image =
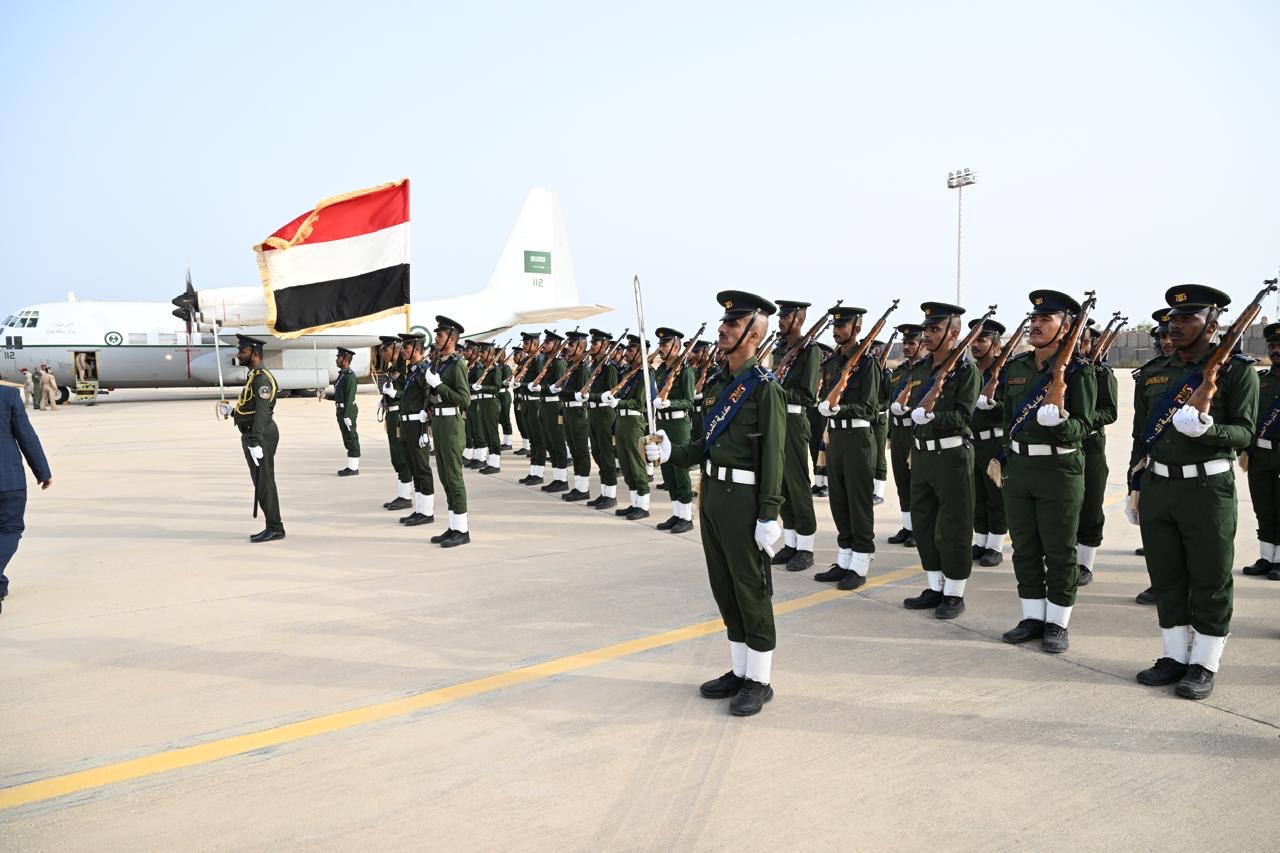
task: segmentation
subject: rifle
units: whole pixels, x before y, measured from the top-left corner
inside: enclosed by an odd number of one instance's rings
[[[701,369],[698,379],[695,386],[695,396],[703,393],[703,389],[713,367],[717,367],[720,359],[720,354],[717,352],[707,358]]]
[[[1066,367],[1074,355],[1080,337],[1086,325],[1088,314],[1096,303],[1095,291],[1088,291],[1080,312],[1073,318],[1071,330],[1055,355],[1051,368],[1051,377],[1043,404],[1057,406],[1059,410],[1065,410],[1066,378]]]
[[[1128,317],[1121,317],[1117,326],[1110,337],[1104,341],[1100,341],[1096,349],[1097,351],[1095,364],[1104,364],[1109,354],[1110,350],[1118,339],[1118,335],[1128,321]]]
[[[494,367],[499,363],[502,356],[505,352],[507,346],[511,343],[510,337],[507,342],[503,344],[502,348],[495,352],[495,356],[484,369],[478,379],[476,384],[482,384]]]
[[[1193,391],[1186,404],[1203,414],[1208,412],[1213,398],[1217,390],[1217,379],[1224,364],[1231,356],[1233,350],[1249,326],[1260,312],[1263,298],[1278,289],[1278,279],[1270,279],[1263,282],[1263,287],[1230,327],[1203,366],[1201,384]]]
[[[611,348],[594,368],[587,381],[582,389],[582,393],[588,393],[604,368],[617,354],[624,347],[626,335],[629,329],[624,329],[623,333],[621,334]]]
[[[1007,362],[1020,343],[1026,331],[1031,314],[1027,314],[1023,319],[1012,335],[1004,346],[1001,354],[993,365],[990,377],[980,393],[989,400],[993,399],[997,389],[999,378]]]
[[[526,352],[527,357],[513,377],[513,384],[521,384],[525,376],[535,362],[538,354],[536,350],[532,353]]]
[[[692,338],[685,346],[678,363],[670,372],[663,387],[658,394],[658,398],[664,400],[668,399],[676,379],[684,369],[695,345],[705,330],[706,325],[705,321]]]
[[[831,311],[827,311],[809,330],[798,342],[796,346],[788,351],[779,367],[774,373],[779,381],[784,380],[796,358],[825,331],[830,322],[831,316]],[[843,299],[837,301],[835,308],[843,304]]]
[[[882,372],[885,370],[892,346],[899,333],[898,329],[895,328],[888,341],[881,351],[878,361],[878,365]]]
[[[640,372],[642,365],[637,365],[630,370],[610,391],[609,393],[616,398],[617,394]],[[648,368],[654,369],[653,360],[656,355],[656,352],[650,355]]]
[[[895,298],[862,341],[849,360],[845,365],[838,381],[826,398],[828,405],[833,407],[837,405],[846,388],[853,371],[868,351],[875,339],[882,329],[890,313],[896,310],[900,300]]]
[[[1108,350],[1118,332],[1121,321],[1121,311],[1116,311],[1099,336],[1089,359],[1089,364],[1095,366],[1101,363],[1100,353],[1101,355],[1106,347]]]
[[[775,331],[769,334],[757,349],[755,357],[759,363],[763,364],[765,360],[770,356],[775,346],[778,339],[778,333]]]
[[[539,373],[527,384],[532,385],[540,385],[543,378],[554,361],[558,359],[568,343],[567,339],[561,341],[559,345],[556,349],[545,361]]]
[[[995,314],[997,306],[992,304],[979,321],[972,326],[968,334],[953,348],[948,357],[936,374],[933,384],[918,404],[927,412],[931,413],[941,393],[949,374],[954,368],[960,358],[983,329],[983,322]],[[909,404],[911,383],[907,382],[896,401],[903,410]]]

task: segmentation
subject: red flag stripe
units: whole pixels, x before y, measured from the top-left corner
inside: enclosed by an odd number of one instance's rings
[[[323,200],[313,210],[303,214],[275,232],[262,243],[261,250],[268,251],[280,248],[276,241],[298,245],[335,241],[374,232],[409,221],[409,186],[407,178],[398,182]],[[296,239],[301,228],[301,239]]]

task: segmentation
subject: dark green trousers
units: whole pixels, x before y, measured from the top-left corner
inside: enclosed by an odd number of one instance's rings
[[[539,400],[529,399],[525,405],[525,425],[528,431],[525,435],[530,447],[530,453],[529,457],[531,465],[540,466],[544,465],[546,461],[546,439],[543,431],[541,415],[541,404]]]
[[[561,421],[562,405],[557,402],[549,402],[543,401],[539,407],[539,414],[542,436],[545,446],[545,452],[553,469],[566,469],[568,462],[564,429]]]
[[[890,430],[890,456],[895,484],[899,500],[899,508],[902,513],[911,512],[911,478],[910,457],[912,446],[912,431],[910,426],[903,427],[895,423]],[[889,416],[896,419],[896,416]]]
[[[662,480],[667,484],[669,496],[673,502],[693,503],[693,490],[689,469],[669,463],[661,465]],[[687,416],[677,419],[659,413],[656,417],[658,429],[664,430],[674,447],[689,444],[691,433],[690,421]]]
[[[420,438],[425,429],[425,425],[417,421],[403,420],[399,427],[400,441],[403,455],[410,472],[415,492],[424,495],[434,495],[434,479],[430,461],[430,453],[427,448],[419,445]]]
[[[773,650],[777,644],[773,610],[767,582],[768,558],[756,545],[753,535],[759,510],[755,486],[729,483],[707,477],[701,484],[700,509],[701,537],[711,590],[725,624],[729,642],[743,642],[751,649],[762,652]]]
[[[1105,452],[1105,434],[1099,433],[1086,439],[1083,446],[1084,458],[1084,490],[1076,536],[1076,543],[1097,548],[1102,543],[1105,520],[1103,505],[1109,472]]]
[[[1071,607],[1075,601],[1079,574],[1076,544],[1076,525],[1084,492],[1084,461],[1081,451],[1062,455],[1032,457],[1009,453],[1003,467],[1003,491],[1019,597],[1025,599],[1045,599],[1058,606]]]
[[[988,465],[1001,448],[1003,439],[1000,436],[974,442],[974,465],[975,505],[973,521],[973,532],[983,534],[1004,534],[1008,532],[1005,508],[1005,499],[1003,491],[987,474]]]
[[[498,422],[504,437],[512,435],[512,422],[511,418],[512,408],[512,393],[504,388],[498,393],[499,411]]]
[[[857,553],[875,553],[872,482],[874,471],[876,438],[873,427],[847,429],[827,428],[827,471],[831,512],[837,528],[837,544],[842,549],[851,549]]]
[[[531,447],[530,430],[526,422],[526,417],[527,403],[523,398],[518,398],[513,401],[515,424],[526,450]]]
[[[614,444],[614,431],[617,418],[616,412],[608,406],[598,405],[588,411],[590,435],[590,449],[598,470],[602,486],[616,486],[618,477],[618,461]]]
[[[571,452],[574,476],[589,477],[591,473],[590,430],[588,419],[588,412],[584,405],[571,407],[565,405],[563,409],[564,430]]]
[[[1280,544],[1280,461],[1266,451],[1250,450],[1249,457],[1249,467],[1247,478],[1253,509],[1257,523],[1257,536],[1260,541],[1272,544]]]
[[[337,417],[337,422],[345,450],[348,457],[357,458],[361,457],[361,452],[357,428],[357,421],[355,416],[348,416],[352,423],[349,429],[344,422],[343,415],[339,414]]]
[[[450,416],[434,416],[432,422],[432,435],[434,443],[437,468],[449,511],[458,514],[467,513],[467,498],[462,466],[463,462],[462,454],[465,442],[466,419],[458,414]]]
[[[788,413],[786,421],[787,429],[784,451],[784,464],[782,489],[783,499],[780,515],[784,529],[793,530],[799,535],[808,536],[816,533],[816,520],[809,471],[810,462],[809,457],[810,423],[805,411],[798,414]]]
[[[644,495],[650,492],[647,464],[643,454],[641,443],[646,431],[644,412],[634,416],[619,411],[617,415],[615,448],[623,477],[628,489],[638,495]]]
[[[475,443],[471,447],[486,447],[489,455],[501,455],[501,438],[499,432],[500,401],[495,397],[477,401],[476,408]]]
[[[956,580],[968,579],[972,569],[972,537],[971,528],[974,498],[972,445],[967,443],[959,447],[934,451],[913,449],[911,457],[911,512],[915,539],[923,568],[927,571],[941,571],[946,578]]]
[[[819,457],[824,445],[826,429],[826,418],[819,413],[816,407],[809,407],[806,411],[806,415],[809,419],[810,427],[809,450],[814,475],[823,475],[827,473],[825,465],[819,465]]]
[[[273,420],[264,430],[261,443],[263,458],[255,463],[249,452],[248,435],[241,434],[242,447],[249,469],[251,480],[255,485],[258,506],[264,516],[266,529],[283,530],[279,500],[274,471],[274,459],[279,441],[278,428]]]
[[[886,480],[888,476],[888,462],[886,453],[889,425],[888,412],[881,412],[873,424],[875,448],[874,480]]]
[[[413,479],[413,474],[405,455],[404,450],[398,435],[398,430],[400,423],[399,413],[387,411],[384,423],[388,441],[391,463],[399,481],[403,483],[410,483]]]
[[[1234,539],[1238,520],[1234,472],[1192,479],[1165,479],[1147,471],[1142,474],[1139,507],[1140,526],[1147,568],[1157,600],[1157,611],[1161,629],[1190,624],[1198,633],[1218,637],[1228,635],[1233,606]]]

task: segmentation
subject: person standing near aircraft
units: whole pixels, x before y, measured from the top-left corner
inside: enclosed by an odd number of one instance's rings
[[[383,508],[390,511],[397,511],[412,507],[413,475],[399,437],[401,418],[401,397],[403,390],[406,367],[400,353],[401,340],[394,336],[380,336],[379,362],[382,378],[380,389],[382,407],[391,463],[397,478],[397,497],[383,504]]]
[[[350,367],[354,354],[352,350],[339,347],[337,351],[336,362],[339,372],[334,384],[334,394],[336,418],[347,456],[346,467],[337,472],[338,476],[353,476],[359,474],[359,464],[361,453],[356,421],[358,414],[356,399],[357,377]]]
[[[590,385],[579,392],[576,397],[587,404],[590,429],[590,450],[599,472],[601,488],[599,496],[586,504],[594,509],[602,510],[616,507],[618,471],[618,460],[614,444],[614,435],[617,416],[613,408],[601,402],[602,393],[616,385],[620,379],[618,365],[611,357],[613,346],[613,337],[609,332],[591,328],[592,346],[589,354],[596,366],[593,370],[593,378]],[[600,366],[601,359],[609,360]]]
[[[661,365],[656,373],[656,388],[665,390],[670,383],[670,391],[664,396],[660,390],[654,404],[657,424],[671,437],[673,443],[686,444],[690,439],[690,421],[687,415],[694,405],[695,378],[693,372],[682,360],[684,334],[672,328],[661,327],[654,331],[659,343],[657,353]],[[672,514],[667,520],[656,525],[657,529],[679,534],[693,530],[693,488],[688,469],[668,463],[661,466],[661,472],[672,502]]]
[[[611,388],[601,392],[600,404],[616,409],[615,446],[620,468],[629,491],[630,507],[615,510],[615,514],[630,520],[640,520],[649,517],[650,487],[645,463],[646,459],[640,445],[645,433],[646,402],[645,398],[646,384],[640,370],[650,370],[643,362],[640,336],[630,333],[626,338],[625,352],[619,371],[625,377],[630,376],[619,390],[616,397]],[[657,383],[651,370],[649,388]]]
[[[574,364],[573,370],[565,373],[550,390],[558,395],[562,405],[564,432],[570,447],[574,476],[574,487],[560,496],[566,502],[587,501],[590,497],[590,484],[591,462],[588,414],[584,401],[579,396],[589,378],[591,370],[586,358],[588,333],[574,330],[568,333],[568,344],[566,348],[566,359]]]
[[[237,361],[248,369],[246,380],[232,413],[233,420],[241,435],[241,442],[255,491],[255,510],[261,507],[266,523],[264,530],[250,536],[250,541],[257,543],[285,539],[274,472],[274,460],[279,441],[279,433],[273,415],[277,394],[277,385],[271,373],[261,366],[265,342],[249,337],[239,335]]]
[[[791,359],[785,375],[780,380],[786,403],[786,429],[784,478],[782,486],[783,502],[780,512],[783,529],[783,546],[772,559],[772,565],[784,565],[789,572],[805,571],[813,566],[817,522],[809,473],[809,447],[811,426],[808,411],[816,405],[823,353],[815,342],[804,340],[809,302],[779,299],[775,301],[778,308],[778,331],[782,339],[778,347],[784,354],[782,360]]]
[[[41,410],[48,409],[55,412],[58,407],[57,398],[59,393],[53,372],[49,369],[47,364],[41,364],[42,371],[40,375],[41,391]]]
[[[914,424],[909,414],[900,416],[890,412],[889,454],[903,525],[897,533],[886,539],[891,544],[900,544],[906,547],[915,547],[910,501],[911,474],[909,461],[912,447],[912,432]],[[897,326],[897,330],[902,336],[902,361],[888,372],[886,385],[889,404],[896,400],[906,383],[911,368],[921,352],[921,336],[924,326],[908,323]]]
[[[430,464],[429,435],[429,406],[430,388],[424,377],[430,366],[425,357],[425,336],[421,333],[402,334],[407,367],[401,400],[399,438],[404,456],[412,473],[414,494],[413,512],[399,519],[400,523],[407,526],[416,526],[434,522],[434,478]]]
[[[33,399],[34,385],[32,377],[25,367],[20,369],[23,377],[23,386],[22,395],[24,407],[35,408],[35,404]]]
[[[462,325],[441,314],[436,319],[435,341],[437,354],[433,365],[422,372],[422,379],[430,388],[431,419],[437,467],[449,510],[449,528],[443,533],[430,539],[446,549],[470,543],[467,497],[462,465],[465,440],[465,413],[469,405],[471,392],[465,361],[455,351],[459,337],[465,332]]]
[[[40,442],[28,418],[23,401],[17,389],[0,385],[0,609],[7,595],[9,583],[5,570],[16,551],[25,528],[24,519],[27,496],[27,483],[22,467],[23,457],[43,490],[47,490],[52,484],[52,475]]]

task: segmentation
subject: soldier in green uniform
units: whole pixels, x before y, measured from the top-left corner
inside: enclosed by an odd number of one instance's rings
[[[413,512],[398,519],[405,526],[416,526],[434,522],[434,478],[430,463],[429,436],[430,414],[430,387],[424,378],[431,365],[425,356],[425,335],[418,333],[401,335],[406,369],[401,392],[399,438],[403,456],[411,473],[414,493]]]
[[[567,332],[568,343],[565,350],[566,372],[550,390],[557,395],[561,403],[564,432],[570,448],[574,475],[574,484],[571,490],[560,496],[566,502],[586,501],[590,498],[591,457],[590,452],[590,428],[586,403],[578,397],[588,380],[591,370],[586,358],[588,333],[576,331]]]
[[[902,521],[902,525],[899,531],[886,540],[891,544],[901,544],[907,547],[915,547],[915,543],[910,506],[910,486],[911,480],[909,459],[911,455],[913,423],[909,414],[896,415],[890,410],[889,452]],[[897,400],[906,384],[909,370],[921,354],[921,336],[924,327],[917,324],[903,324],[896,327],[902,338],[902,361],[887,372],[885,401],[889,407]]]
[[[1250,495],[1256,520],[1260,555],[1256,562],[1243,568],[1243,574],[1251,576],[1265,576],[1272,580],[1280,580],[1280,323],[1272,323],[1264,328],[1270,367],[1259,374],[1259,397],[1257,409],[1257,426],[1252,446],[1238,457],[1242,468],[1246,470]]]
[[[512,409],[513,399],[511,387],[512,368],[510,362],[510,353],[504,348],[496,351],[497,361],[494,371],[497,375],[499,386],[498,398],[499,402],[499,426],[501,430],[500,452],[512,449],[513,430],[512,425]]]
[[[1154,357],[1137,370],[1133,371],[1132,376],[1136,384],[1139,375],[1146,366],[1161,358],[1171,356],[1174,350],[1168,336],[1168,307],[1162,307],[1151,314],[1152,318],[1156,325],[1151,330],[1152,346]],[[1153,587],[1150,586],[1135,597],[1136,602],[1143,605],[1154,605],[1156,600]],[[1144,556],[1144,549],[1140,547],[1134,550],[1137,556]]]
[[[986,473],[991,462],[1000,452],[1003,447],[1004,424],[1002,412],[996,407],[986,410],[980,406],[973,412],[975,507],[973,526],[974,534],[972,557],[985,567],[995,567],[1003,561],[1003,550],[1008,529],[1005,516],[1004,497],[1000,488]],[[1005,326],[993,319],[983,321],[983,330],[974,340],[969,351],[981,375],[981,384],[985,389],[995,362],[1001,355],[1001,337],[1005,332]],[[970,321],[970,329],[980,321]]]
[[[1170,288],[1165,297],[1170,307],[1169,334],[1175,353],[1146,366],[1138,376],[1130,470],[1141,469],[1129,482],[1133,492],[1125,514],[1140,525],[1148,572],[1152,580],[1163,643],[1163,656],[1136,677],[1147,686],[1177,683],[1176,693],[1186,698],[1203,699],[1212,691],[1230,624],[1233,598],[1232,573],[1237,516],[1233,458],[1253,442],[1260,381],[1248,358],[1237,355],[1227,359],[1217,378],[1217,391],[1206,414],[1184,404],[1213,350],[1221,312],[1231,301],[1225,293],[1207,286],[1189,284]]]
[[[857,336],[865,313],[863,308],[839,305],[829,309],[836,349],[822,364],[822,383],[818,395],[817,409],[826,419],[826,455],[831,511],[836,525],[838,550],[836,561],[825,571],[815,574],[814,581],[836,582],[839,589],[852,590],[864,585],[875,552],[872,481],[874,477],[875,441],[873,422],[879,409],[880,375],[878,363],[866,353],[853,371],[837,403],[832,405],[829,398],[858,346]]]
[[[813,485],[810,492],[816,497],[828,497],[828,480],[825,462],[826,432],[827,419],[820,414],[815,406],[805,410],[810,423],[809,453],[813,472]],[[833,348],[827,344],[818,343],[821,354],[820,362],[831,355]]]
[[[511,392],[515,426],[521,437],[522,447],[514,452],[514,455],[529,457],[531,453],[531,430],[527,423],[527,402],[528,394],[522,383],[524,367],[530,357],[527,350],[529,337],[528,333],[522,333],[522,343],[513,348],[512,365],[512,375],[508,385]],[[517,384],[517,378],[522,382]]]
[[[476,413],[476,439],[478,443],[473,452],[473,459],[480,464],[476,466],[481,474],[492,475],[501,471],[501,440],[499,430],[502,382],[501,368],[497,361],[498,354],[493,344],[481,341],[476,345],[482,356],[478,363],[480,369],[475,375],[471,385],[473,406]]]
[[[729,713],[741,716],[757,714],[772,697],[771,666],[776,637],[767,554],[782,533],[777,519],[782,501],[786,414],[784,393],[770,373],[759,365],[753,354],[768,329],[768,317],[776,310],[769,301],[748,293],[727,290],[716,297],[725,310],[719,326],[717,348],[727,357],[727,365],[705,388],[707,432],[678,447],[660,430],[661,443],[645,445],[648,458],[684,466],[702,464],[700,508],[701,537],[711,589],[725,624],[730,647],[731,670],[700,686],[701,696],[713,699],[731,698]]]
[[[446,549],[470,543],[466,488],[462,466],[465,437],[465,417],[471,394],[464,359],[455,351],[458,340],[465,330],[459,323],[445,316],[437,315],[435,334],[436,355],[429,368],[422,373],[422,379],[430,389],[429,403],[437,468],[449,511],[449,526],[445,532],[430,539]]]
[[[256,506],[262,510],[266,525],[264,530],[249,537],[251,542],[268,542],[285,538],[274,474],[274,459],[279,441],[279,432],[273,417],[277,393],[277,386],[273,375],[261,366],[264,342],[250,337],[239,336],[237,360],[247,369],[247,378],[232,413],[234,424],[240,432],[242,447],[254,486]]]
[[[524,402],[523,408],[530,465],[528,474],[517,482],[523,485],[541,485],[544,481],[543,475],[546,458],[545,436],[543,432],[541,414],[541,393],[530,391],[530,383],[540,372],[545,360],[540,351],[542,347],[540,334],[522,333],[525,356],[524,373],[520,387]]]
[[[879,383],[880,392],[878,402],[879,409],[872,427],[874,440],[875,454],[873,476],[873,506],[878,506],[884,503],[884,496],[888,474],[887,445],[889,426],[888,406],[890,402],[885,396],[887,369],[880,370]],[[879,362],[885,343],[877,340],[872,343],[868,356]]]
[[[694,344],[689,363],[690,368],[694,371],[695,379],[694,405],[690,413],[690,427],[691,435],[698,435],[703,429],[703,408],[705,379],[714,368],[712,360],[709,341],[699,340]]]
[[[575,398],[587,405],[587,420],[590,431],[591,455],[596,461],[596,468],[600,473],[600,496],[586,502],[593,509],[612,509],[618,505],[618,457],[613,448],[613,431],[619,415],[611,408],[600,402],[600,394],[618,384],[618,365],[610,356],[613,350],[613,334],[592,328],[590,357],[593,365],[598,365],[603,358],[607,360],[598,373],[591,367],[595,377],[590,386],[578,391]]]
[[[809,472],[810,410],[816,406],[823,353],[817,343],[811,342],[792,358],[784,376],[779,378],[786,402],[786,436],[782,507],[783,547],[772,559],[772,565],[784,565],[789,572],[805,571],[813,566],[817,523]],[[778,349],[784,362],[801,345],[807,319],[808,302],[778,299],[776,303],[778,310],[778,332],[781,339]]]
[[[641,373],[643,357],[639,337],[630,333],[619,370],[623,377],[630,376],[615,395],[611,388],[601,392],[600,403],[616,410],[615,450],[624,479],[630,494],[630,507],[615,509],[615,514],[632,521],[649,517],[650,489],[645,455],[640,446],[647,429],[646,422],[645,382]],[[650,387],[656,382],[650,370]]]
[[[400,410],[400,401],[407,369],[400,352],[402,342],[398,336],[381,336],[378,360],[382,380],[379,389],[381,393],[380,405],[387,437],[391,463],[397,478],[397,497],[383,504],[385,510],[400,510],[412,507],[413,475],[399,438]]]
[[[337,422],[347,457],[345,468],[337,470],[337,475],[342,477],[358,475],[361,452],[357,427],[358,406],[356,402],[357,378],[350,366],[355,353],[351,349],[338,347],[335,359],[338,375],[334,383],[333,397]]]
[[[1076,538],[1079,567],[1079,586],[1086,586],[1092,581],[1094,560],[1102,542],[1105,523],[1103,504],[1109,471],[1106,459],[1106,441],[1105,428],[1118,419],[1118,386],[1114,373],[1108,365],[1099,362],[1091,367],[1096,379],[1096,401],[1091,431],[1085,437],[1082,446],[1084,457],[1084,492]],[[1100,343],[1101,331],[1092,320],[1081,336],[1079,352],[1082,359],[1091,359],[1094,349]]]
[[[561,408],[558,397],[549,394],[548,388],[563,374],[567,364],[557,354],[564,337],[553,330],[544,330],[544,337],[534,361],[526,377],[525,387],[529,392],[531,401],[535,403],[529,411],[536,419],[534,427],[539,440],[531,456],[530,474],[522,482],[527,485],[539,485],[543,483],[544,466],[549,457],[552,470],[552,482],[543,486],[542,491],[550,493],[567,490],[567,455],[560,418]]]
[[[488,451],[483,449],[484,441],[480,435],[480,422],[479,403],[474,387],[466,413],[465,422],[465,437],[463,453],[463,469],[470,469],[482,467]],[[478,383],[479,377],[484,368],[483,359],[483,348],[472,341],[466,341],[459,348],[469,387]]]
[[[980,388],[978,370],[966,353],[961,355],[930,413],[919,404],[937,379],[937,373],[957,344],[964,308],[940,302],[925,302],[921,307],[925,315],[922,345],[928,355],[914,364],[907,374],[908,404],[904,407],[894,400],[890,412],[899,418],[909,412],[914,425],[911,461],[911,511],[917,548],[930,585],[920,595],[903,600],[907,609],[932,609],[936,618],[949,619],[964,613],[964,589],[972,570],[970,543],[974,497],[971,416]]]
[[[659,341],[657,353],[661,363],[656,373],[656,386],[660,392],[655,402],[655,416],[659,429],[663,430],[674,444],[688,444],[691,433],[691,422],[688,416],[694,405],[694,388],[696,380],[692,370],[680,362],[683,351],[683,333],[669,327],[660,327],[654,332]],[[667,520],[656,525],[657,529],[679,534],[693,530],[693,487],[688,468],[667,462],[661,466],[662,479],[667,485],[672,503],[672,514]],[[671,380],[671,390],[665,398],[661,392]]]
[[[979,398],[979,410],[1002,411],[1007,452],[1003,467],[1002,482],[1022,614],[1017,626],[1002,635],[1005,642],[1016,644],[1040,638],[1042,650],[1054,654],[1068,650],[1068,626],[1078,587],[1076,532],[1085,485],[1082,445],[1095,420],[1096,378],[1087,362],[1073,354],[1066,368],[1066,391],[1062,407],[1046,402],[1054,361],[1082,307],[1066,293],[1038,289],[1030,294],[1032,306],[1026,337],[1033,349],[1008,360],[994,399]]]

